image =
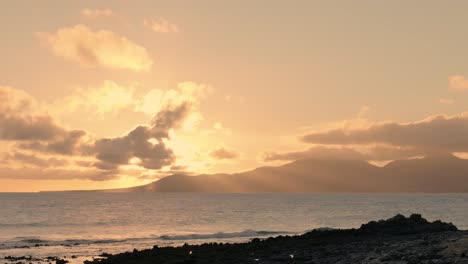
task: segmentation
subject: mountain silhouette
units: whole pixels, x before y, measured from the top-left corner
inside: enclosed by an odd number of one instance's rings
[[[109,192],[200,192],[229,193],[282,192],[286,193],[325,192],[462,192],[468,192],[468,160],[458,158],[452,155],[432,155],[421,159],[400,160],[394,161],[382,167],[375,166],[365,161],[353,160],[339,160],[305,159],[299,160],[277,167],[262,167],[246,172],[231,174],[204,174],[196,176],[190,176],[179,174],[168,176],[146,185],[123,189],[105,190]]]

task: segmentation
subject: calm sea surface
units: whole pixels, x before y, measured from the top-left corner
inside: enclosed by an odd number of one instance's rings
[[[392,217],[397,213],[420,213],[430,220],[440,219],[444,221],[452,222],[462,229],[468,229],[468,194],[271,194],[188,194],[184,193],[148,194],[64,193],[11,194],[0,193],[0,260],[5,256],[31,255],[35,257],[56,256],[69,258],[73,255],[78,256],[72,262],[78,262],[104,252],[111,253],[128,251],[160,245],[179,245],[185,243],[201,243],[210,241],[227,242],[236,242],[249,240],[253,237],[273,236],[281,234],[299,234],[315,228],[325,227],[342,228],[358,227],[364,222]]]

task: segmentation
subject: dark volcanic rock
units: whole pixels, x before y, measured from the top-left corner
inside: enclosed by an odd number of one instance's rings
[[[68,261],[54,256],[50,256],[45,258],[35,258],[31,256],[17,256],[19,257],[11,256],[5,256],[4,259],[9,261],[14,262],[17,264],[20,263],[24,263],[22,262],[18,262],[19,260],[23,260],[30,264],[34,262],[35,263],[42,263],[46,262],[51,263],[51,261],[55,261],[56,263],[57,264],[64,264],[68,263]]]
[[[374,221],[364,224],[358,229],[360,232],[367,233],[383,234],[394,235],[404,235],[422,233],[442,232],[447,231],[458,231],[457,227],[451,223],[446,223],[439,221],[429,222],[418,214],[413,214],[408,218],[400,214],[396,215],[396,216],[386,220]]]
[[[454,225],[439,221],[429,222],[419,215],[413,215],[408,218],[398,215],[387,220],[373,221],[363,225],[358,229],[334,230],[319,231],[315,230],[299,236],[279,236],[274,238],[260,239],[254,239],[250,242],[235,244],[211,243],[199,245],[185,245],[181,247],[153,247],[152,249],[142,250],[113,255],[108,255],[103,259],[97,259],[85,262],[85,264],[148,264],[203,263],[210,264],[217,263],[221,264],[256,263],[270,264],[283,263],[318,263],[322,264],[333,263],[347,264],[364,263],[468,263],[465,252],[468,244],[468,233],[464,231],[458,231]]]

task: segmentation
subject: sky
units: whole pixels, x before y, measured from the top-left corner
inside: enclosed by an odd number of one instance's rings
[[[27,1],[2,1],[0,11],[0,31],[2,35],[0,51],[0,133],[0,192],[116,188],[144,184],[174,173],[195,175],[204,173],[239,172],[262,166],[273,166],[303,158],[364,159],[375,164],[384,164],[392,160],[419,157],[435,153],[452,153],[460,157],[468,156],[468,114],[466,106],[468,99],[468,38],[466,33],[468,2],[464,1],[260,1],[128,1]]]

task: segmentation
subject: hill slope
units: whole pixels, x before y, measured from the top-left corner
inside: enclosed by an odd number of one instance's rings
[[[278,167],[263,167],[247,172],[232,174],[220,174],[192,176],[182,175],[172,175],[146,185],[124,189],[106,190],[106,192],[211,192],[242,193],[265,192],[284,192],[288,193],[303,192],[468,192],[468,160],[460,159],[450,155],[443,156],[433,156],[422,159],[404,160],[392,162],[383,167],[374,166],[364,161],[348,160],[329,160],[307,159],[295,161]]]

